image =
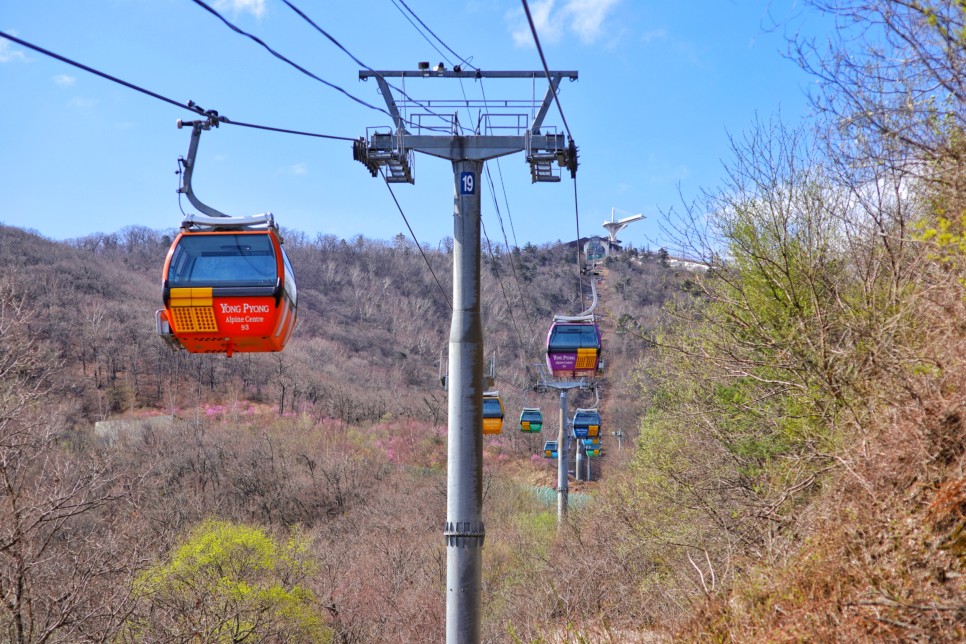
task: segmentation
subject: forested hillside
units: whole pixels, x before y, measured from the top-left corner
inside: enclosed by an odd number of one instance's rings
[[[179,640],[196,632],[213,639],[252,630],[258,638],[327,641],[439,641],[444,628],[445,548],[441,533],[445,510],[446,399],[437,377],[449,334],[451,257],[446,243],[422,252],[400,235],[390,242],[285,233],[285,244],[298,276],[301,317],[293,339],[281,354],[237,354],[231,358],[174,352],[155,335],[154,312],[160,305],[160,268],[173,234],[135,227],[62,243],[0,226],[0,273],[2,280],[3,414],[0,471],[5,480],[0,587],[4,598],[3,629],[12,641],[100,639]],[[542,362],[551,314],[581,311],[580,276],[572,246],[531,246],[486,255],[483,285],[486,355],[495,357],[497,383],[509,411],[504,435],[486,439],[486,631],[490,640],[506,639],[509,629],[527,639],[582,623],[637,628],[643,607],[627,606],[612,591],[619,584],[635,585],[615,551],[584,545],[579,533],[555,538],[554,463],[542,458],[543,437],[557,437],[556,395],[533,393],[534,363]],[[632,250],[607,261],[600,283],[609,374],[600,390],[605,427],[625,432],[622,451],[613,437],[604,437],[606,455],[595,467],[595,483],[583,484],[578,500],[628,465],[640,405],[631,372],[646,348],[642,333],[654,330],[661,305],[683,293],[693,274],[671,269],[655,255]],[[514,420],[524,405],[546,408],[544,436],[521,434]],[[215,573],[208,562],[216,546],[231,574]],[[581,501],[577,518],[599,512],[598,503]],[[585,581],[556,590],[559,575]],[[583,393],[573,404],[594,404],[593,394]],[[599,590],[586,601],[588,578]],[[112,420],[95,435],[95,422]]]
[[[336,418],[345,424],[391,417],[430,418],[445,425],[445,404],[438,377],[449,335],[452,257],[446,250],[418,249],[400,234],[391,243],[356,238],[350,242],[323,235],[311,241],[299,231],[284,231],[285,247],[298,274],[300,319],[291,350],[274,355],[242,354],[229,359],[172,352],[155,337],[154,310],[160,308],[160,270],[175,231],[155,231],[133,226],[114,234],[99,233],[65,243],[52,242],[22,230],[0,227],[0,269],[17,294],[25,296],[35,332],[61,357],[67,378],[83,403],[83,416],[91,422],[147,407],[173,413],[207,398],[221,399],[229,389],[234,396],[275,407],[279,413],[305,413]],[[484,263],[483,309],[487,360],[495,359],[498,381],[509,384],[508,396],[520,397],[536,378],[530,366],[544,361],[546,334],[553,313],[582,311],[589,301],[580,299],[581,288],[589,294],[588,276],[580,276],[573,249],[564,245],[529,246],[506,253],[495,247]],[[619,334],[608,338],[609,358],[628,371],[640,351],[640,341],[624,337],[655,321],[660,306],[686,282],[688,271],[673,271],[653,253],[634,251],[608,259],[615,297],[603,297]]]

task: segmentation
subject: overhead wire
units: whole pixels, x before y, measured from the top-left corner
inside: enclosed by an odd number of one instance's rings
[[[516,322],[516,319],[513,313],[514,308],[510,302],[505,286],[498,270],[496,273],[497,280],[500,286],[504,301],[506,304],[512,327],[516,334],[521,347],[526,352],[527,346],[523,339]],[[493,251],[491,241],[486,230],[485,224],[481,221],[481,227],[485,241],[486,239],[489,254],[492,261],[496,262],[497,259]],[[512,264],[512,256],[511,258],[511,266]]]
[[[508,241],[499,203],[496,194],[495,186],[489,164],[485,164],[485,168],[492,199],[504,240],[508,255],[512,272],[520,297],[521,304],[532,339],[537,336],[529,309],[527,305],[529,301],[513,260],[513,256]],[[514,238],[514,247],[519,248],[516,237],[505,184],[502,174],[502,169],[497,158],[496,160],[498,166],[500,182],[502,187],[504,202],[507,209],[507,215]],[[527,355],[528,363],[533,361],[527,349],[529,345],[520,342]],[[481,91],[485,97],[485,92],[481,84]]]
[[[383,176],[384,182],[393,200],[409,231],[412,238],[431,273],[443,297],[450,309],[452,309],[453,305],[435,272],[431,264],[413,230],[405,214],[388,181],[386,179],[384,171]]]
[[[457,67],[432,41],[423,30],[429,34],[464,65],[479,72],[479,68],[471,64],[468,59],[464,58],[454,50],[444,41],[406,4],[405,0],[391,0],[394,5],[413,27],[452,68]],[[472,112],[470,108],[465,87],[462,78],[458,78],[464,100],[467,101],[467,111],[472,123]],[[482,92],[483,82],[480,78],[480,87]],[[479,134],[479,129],[471,130]],[[413,19],[418,22],[419,26],[414,23]],[[483,96],[485,103],[485,92]]]
[[[528,4],[527,0],[521,0],[539,56],[549,81],[550,78],[550,72]],[[573,176],[574,182],[575,216],[576,220],[576,231],[577,235],[576,242],[577,252],[576,252],[578,275],[578,291],[580,295],[582,309],[584,299],[580,266],[580,243],[579,220],[579,211],[577,199],[576,173]],[[573,137],[565,116],[556,91],[554,91],[553,97],[570,140],[572,141]]]
[[[357,103],[391,117],[388,111],[365,101],[355,96],[343,88],[322,78],[288,58],[271,47],[261,39],[235,25],[216,10],[202,0],[193,0],[193,2],[207,11],[217,18],[233,31],[252,40],[261,46],[274,56],[311,78],[341,93]]]
[[[277,127],[253,124],[233,120],[226,117],[222,117],[221,121],[228,124],[244,127],[274,132],[329,139],[345,141],[355,141],[356,139],[349,137],[314,133]]]
[[[504,240],[510,262],[511,270],[518,287],[521,298],[521,302],[525,302],[526,298],[523,290],[522,283],[520,279],[513,260],[512,252],[509,245],[505,228],[503,224],[503,219],[500,213],[500,208],[496,197],[494,181],[487,167],[486,173],[494,205]],[[535,335],[535,331],[528,311],[525,306],[523,308],[531,334]]]
[[[93,74],[138,92],[180,108],[197,113],[204,113],[201,109],[191,101],[184,103],[147,89],[51,51],[5,32],[0,32],[0,36],[37,52]],[[219,115],[217,119],[221,122],[238,126],[283,133],[338,140],[354,141],[353,138],[309,132],[232,120],[227,117]],[[452,309],[452,304],[438,278],[396,197],[388,183],[386,183],[391,195],[412,237],[448,306]],[[210,7],[200,0],[194,1],[221,19],[232,29],[251,38],[263,46],[275,55],[288,62],[318,80],[329,85],[331,84],[319,78],[278,54],[260,39],[237,28]],[[506,291],[501,280],[501,289],[512,316],[512,311]],[[522,295],[522,285],[511,260],[511,266]],[[514,319],[513,326],[524,347],[521,335]],[[487,238],[491,256],[493,255],[491,241]],[[505,242],[509,251],[505,228],[503,231]],[[301,14],[298,10],[287,1],[282,1]],[[360,99],[355,99],[363,104],[372,107]],[[332,85],[335,88],[354,98],[336,86]],[[492,188],[492,176],[489,176],[490,183]],[[501,229],[503,225],[501,216],[500,221]],[[528,322],[532,328],[528,313]],[[426,25],[419,19],[420,24]],[[407,5],[407,10],[411,11]]]
[[[499,203],[496,195],[495,186],[489,165],[486,165],[486,172],[494,205],[504,238],[504,243],[507,249],[508,254],[512,254],[507,237],[501,214]],[[507,212],[507,217],[509,221],[514,241],[514,246],[519,252],[520,248],[516,236],[505,183],[502,174],[502,168],[499,163],[499,159],[496,159],[503,195],[503,199]],[[526,297],[524,288],[515,267],[511,259],[511,265],[521,298],[522,305],[531,334],[536,338],[536,332],[534,328],[530,313],[526,305],[528,298]]]
[[[0,31],[0,36],[30,49],[111,81],[175,106],[190,110],[192,108],[186,104],[169,98],[157,93],[138,86],[58,54],[7,33]]]
[[[399,9],[397,2],[403,6],[420,24],[427,31],[446,49],[462,63],[475,70],[480,70],[474,66],[466,59],[461,56],[450,47],[412,10],[404,0],[391,0]],[[445,58],[445,55],[434,46],[434,49],[438,52]]]
[[[536,333],[528,306],[529,300],[526,296],[524,287],[515,266],[497,196],[493,177],[488,163],[485,168],[491,194],[510,263],[511,270],[519,292],[522,307],[531,336],[536,339]],[[449,52],[467,66],[476,69],[469,62],[450,47],[406,4],[405,0],[392,0],[394,5],[421,36],[452,66],[452,61],[441,51],[423,31],[424,30],[430,34]],[[506,287],[498,272],[497,277],[510,317],[511,322],[528,362],[532,362],[529,349],[529,344],[524,341],[514,314],[516,308],[510,304]],[[505,185],[502,174],[502,169],[497,158],[500,182],[502,186],[504,203],[507,207],[507,214],[514,240],[514,246],[519,249]],[[487,244],[487,251],[492,261],[497,261],[490,239],[483,224],[483,231]],[[480,90],[485,104],[487,99],[482,79],[480,79]],[[466,92],[461,79],[460,83],[465,100]],[[530,367],[527,363],[525,371],[530,372]],[[413,23],[414,18],[420,26]],[[413,17],[407,16],[406,11]],[[400,6],[405,8],[405,13]]]
[[[549,82],[550,76],[550,71],[544,55],[543,51],[528,4],[527,0],[522,0],[523,5],[534,40],[537,49],[545,72]],[[557,92],[553,92],[553,96],[565,128],[569,137],[573,138],[558,97]]]
[[[576,177],[574,177],[574,200],[575,210],[576,232],[576,257],[577,269],[578,291],[580,295],[581,308],[584,308],[584,299],[582,273],[580,263],[580,239],[578,195],[577,192],[577,184]]]
[[[503,176],[501,164],[499,162],[499,158],[496,159],[499,179],[502,190],[504,203],[507,208],[507,214],[510,225],[512,236],[514,240],[514,246],[519,247],[511,212],[509,206],[509,202],[505,182]]]
[[[527,305],[528,299],[515,265],[512,251],[509,245],[492,176],[488,166],[485,166],[489,188],[494,207],[503,236],[511,271],[517,286],[521,304],[530,332],[530,337],[535,340],[537,335]],[[516,308],[510,303],[506,288],[498,272],[497,278],[507,308],[511,323],[527,362],[524,366],[525,373],[529,374],[531,365],[534,361],[530,351],[530,344],[525,341],[519,329],[514,312]],[[498,261],[485,226],[481,219],[481,225],[487,244],[487,251],[492,261]]]
[[[514,279],[517,286],[530,335],[535,338],[536,334],[527,304],[527,298],[514,262],[495,189],[492,174],[487,163],[485,167],[490,190]],[[452,61],[441,51],[423,31],[423,29],[430,34],[447,50],[460,61],[472,67],[468,62],[448,45],[406,4],[405,0],[391,0],[417,32],[452,66]],[[506,288],[498,272],[497,277],[508,311],[513,328],[520,342],[521,348],[529,361],[531,360],[528,343],[524,341],[519,329],[514,312],[518,308],[511,305]],[[491,242],[481,221],[486,240],[488,253],[493,261],[497,261]],[[500,179],[503,186],[504,201],[507,205],[507,214],[515,237],[515,231],[509,209],[505,186],[500,173]],[[485,102],[486,98],[481,79],[480,88]],[[466,93],[461,78],[460,83],[465,99]],[[413,19],[418,22],[419,26],[414,23]],[[406,8],[404,12],[400,6]]]
[[[423,39],[451,66],[455,68],[455,66],[450,58],[436,46],[423,30],[424,29],[430,34],[448,50],[462,62],[465,60],[457,54],[447,45],[426,25],[424,21],[403,2],[401,7],[400,4],[401,0],[391,0],[395,7]],[[467,103],[467,112],[472,123],[472,112],[468,104],[469,103],[462,77],[459,80],[461,90],[464,99]],[[459,124],[461,131],[468,129]],[[414,19],[420,24],[417,25]],[[405,11],[401,8],[405,7]],[[468,62],[468,66],[472,67]]]
[[[394,4],[413,26],[448,63],[453,64],[446,55],[438,49],[406,13],[410,14],[420,25],[427,32],[458,60],[473,69],[477,69],[458,53],[454,50],[434,32],[404,0],[391,0]],[[515,229],[509,207],[505,184],[502,175],[502,169],[499,165],[499,159],[496,159],[499,171],[500,182],[503,189],[504,202],[507,206],[507,214],[514,240],[514,246],[519,247],[516,238]],[[510,250],[498,203],[495,197],[492,174],[487,164],[486,169],[492,192],[494,190],[494,201],[508,254]],[[486,99],[485,91],[483,87],[483,79],[480,79],[480,87],[485,103]],[[517,281],[522,293],[522,285]],[[401,10],[400,5],[405,8],[405,12]]]
[[[384,171],[383,178],[389,192],[409,232],[443,297],[450,309],[452,309],[452,304],[422,247],[421,243],[415,234],[409,221],[389,183],[386,180]],[[316,30],[352,59],[356,64],[378,75],[376,71],[361,61],[336,39],[314,21],[305,13],[288,0],[281,1]],[[389,85],[399,92],[399,88]]]
[[[406,8],[412,16],[411,18],[407,13],[400,5],[398,0],[391,0],[394,5],[404,17],[437,53],[452,66],[453,64],[449,57],[435,45],[432,41],[416,24],[413,20],[415,17],[426,30],[432,32],[411,10],[410,11],[407,5]]]
[[[185,103],[175,100],[74,60],[4,32],[0,32],[0,37],[7,39],[44,55],[128,88],[174,106],[196,113],[200,113],[198,106],[191,101]],[[218,115],[218,122],[244,127],[291,134],[336,140],[353,141],[351,137],[346,137],[288,129],[237,121]]]
[[[491,195],[503,235],[505,247],[510,258],[510,264],[520,297],[521,304],[532,339],[537,340],[537,334],[529,308],[530,298],[528,298],[513,259],[513,254],[509,244],[501,213],[499,202],[496,195],[495,185],[489,165],[486,165],[486,173]],[[500,182],[503,189],[503,198],[514,239],[514,247],[520,253],[520,248],[517,241],[505,185],[502,175],[502,169],[498,162],[498,169],[500,173]],[[532,357],[528,353],[527,359],[532,362]]]
[[[348,56],[357,64],[372,73],[385,80],[378,71],[367,65],[358,58],[336,39],[314,21],[304,12],[288,0],[281,1],[306,22]],[[224,22],[237,32],[247,36],[258,42],[275,55],[279,55],[256,37],[233,25],[219,14],[199,0],[193,1],[204,6],[217,15]],[[389,86],[430,113],[438,117],[441,116],[434,113],[429,106],[413,99],[402,89],[387,82]],[[323,80],[328,85],[350,96],[353,96],[341,88]],[[389,112],[380,108],[374,108],[390,117]],[[411,122],[403,119],[407,124],[416,125]],[[424,129],[439,129],[424,126]],[[361,99],[355,99],[366,105]]]

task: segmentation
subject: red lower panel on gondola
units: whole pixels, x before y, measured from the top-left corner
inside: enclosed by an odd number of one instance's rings
[[[165,313],[173,335],[188,352],[199,353],[269,352],[282,350],[296,320],[289,302],[284,296],[278,306],[274,297],[249,297],[213,298],[211,288],[173,288]]]

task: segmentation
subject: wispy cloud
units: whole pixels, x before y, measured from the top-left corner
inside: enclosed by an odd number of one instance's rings
[[[548,43],[558,42],[561,36],[559,20],[551,21],[549,16],[556,0],[540,0],[530,5],[530,14],[539,38]],[[515,9],[507,13],[507,17],[511,24],[511,31],[514,42],[517,46],[533,46],[533,38],[525,12],[521,9]]]
[[[13,48],[11,41],[4,38],[0,40],[0,63],[19,62],[26,62],[29,60],[26,55],[22,50],[17,50]]]
[[[265,12],[265,0],[217,0],[212,4],[217,10],[222,11],[229,10],[236,14],[246,13],[250,13],[257,19],[261,19]]]
[[[604,33],[603,24],[613,10],[622,0],[563,0],[559,3],[555,0],[538,0],[530,5],[530,13],[538,35],[542,43],[551,44],[558,43],[569,34],[575,35],[583,43],[592,44],[598,41]],[[507,13],[514,42],[517,46],[533,46],[533,37],[523,9],[517,9]]]
[[[289,167],[288,170],[291,174],[296,175],[304,175],[308,173],[308,168],[307,164],[303,163],[297,163]]]
[[[52,79],[55,84],[61,87],[70,87],[74,85],[76,81],[76,78],[65,74],[58,74],[60,75],[55,75]]]
[[[72,108],[81,109],[89,109],[95,107],[97,104],[96,100],[82,97],[73,97],[68,101],[67,105]]]
[[[667,28],[662,27],[660,28],[651,30],[641,35],[641,42],[644,44],[648,44],[659,41],[667,40],[668,36]]]
[[[684,164],[680,164],[673,166],[668,163],[660,163],[658,167],[653,169],[647,176],[647,181],[652,184],[676,184],[690,177],[692,173],[689,167]]]
[[[638,37],[642,45],[655,45],[664,50],[674,53],[677,60],[685,62],[696,67],[705,67],[707,64],[703,56],[703,49],[695,42],[677,37],[664,26],[645,32]]]
[[[566,6],[565,10],[571,20],[571,30],[579,37],[581,41],[589,44],[597,41],[603,33],[602,26],[610,11],[618,4],[620,0],[571,0]]]
[[[707,67],[709,62],[703,54],[701,47],[692,41],[680,40],[675,42],[675,49],[679,58],[696,67],[703,68]]]

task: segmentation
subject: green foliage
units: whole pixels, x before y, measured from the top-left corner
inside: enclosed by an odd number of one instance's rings
[[[519,531],[526,536],[531,546],[531,554],[543,555],[547,552],[557,530],[557,519],[555,511],[548,511],[534,512],[529,512],[516,514],[513,518]]]
[[[140,575],[135,583],[135,592],[150,608],[147,615],[132,620],[129,634],[136,639],[140,633],[166,633],[176,640],[201,635],[203,641],[234,642],[279,638],[316,642],[331,642],[331,631],[324,625],[314,593],[298,582],[315,569],[310,558],[307,539],[296,534],[285,540],[276,540],[257,527],[240,525],[210,519],[196,527],[181,545],[174,550],[167,562],[155,565]]]
[[[956,267],[961,273],[966,259],[966,209],[960,208],[958,212],[949,195],[940,191],[932,196],[931,215],[916,222],[915,227],[915,236],[917,240],[930,244],[931,248],[930,258],[948,267]],[[960,278],[960,284],[966,284],[966,278]]]
[[[878,212],[875,224],[852,212],[844,192],[792,132],[779,128],[755,133],[737,151],[732,187],[708,200],[705,222],[717,247],[707,255],[718,257],[707,273],[694,276],[692,292],[699,297],[665,308],[666,324],[654,337],[655,351],[649,355],[641,379],[646,391],[648,411],[642,422],[628,504],[640,538],[665,545],[650,548],[657,580],[670,571],[697,570],[692,556],[698,552],[710,571],[739,552],[761,557],[774,542],[776,526],[787,525],[820,488],[821,474],[832,467],[833,458],[874,414],[878,400],[868,395],[889,373],[906,369],[910,361],[901,353],[916,345],[915,273],[904,268],[911,257],[897,241],[906,222],[892,217],[904,210]]]
[[[823,427],[807,395],[777,394],[763,398],[762,394],[766,389],[759,381],[745,377],[716,385],[713,402],[718,413],[719,427],[723,444],[736,456],[763,466],[784,455],[791,454],[801,442],[813,441],[822,435]]]

